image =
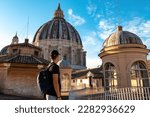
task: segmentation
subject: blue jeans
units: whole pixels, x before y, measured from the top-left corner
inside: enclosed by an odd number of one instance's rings
[[[57,97],[55,96],[53,96],[46,94],[46,100],[57,100]]]

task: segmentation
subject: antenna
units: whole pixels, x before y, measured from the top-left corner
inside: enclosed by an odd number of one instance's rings
[[[29,28],[29,17],[28,15],[27,26],[27,33],[26,38],[28,38]]]
[[[120,0],[116,0],[117,6],[118,20],[117,18],[118,21],[117,22],[119,27],[121,23],[120,14]]]
[[[17,32],[16,30],[16,35],[14,36],[17,36]]]

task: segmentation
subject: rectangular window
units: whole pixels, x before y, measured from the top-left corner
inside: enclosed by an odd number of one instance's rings
[[[19,49],[13,49],[13,54],[16,54],[18,50]]]
[[[38,51],[34,51],[34,55],[37,56],[38,56],[39,52],[38,54]]]

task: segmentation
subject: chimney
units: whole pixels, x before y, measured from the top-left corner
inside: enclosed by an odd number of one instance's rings
[[[25,39],[25,44],[28,44],[29,40],[30,39]]]

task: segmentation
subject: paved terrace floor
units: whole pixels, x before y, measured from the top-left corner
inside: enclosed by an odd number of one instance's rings
[[[76,95],[80,95],[78,96],[82,95],[80,96],[84,95],[95,94],[104,92],[104,89],[100,88],[102,89],[89,88],[85,88],[85,89],[76,90],[70,91]]]
[[[0,93],[0,100],[45,100],[40,98],[24,97],[22,96],[9,95]],[[64,100],[67,100],[69,98],[65,96],[61,98]]]
[[[0,92],[0,100],[40,100],[42,99],[35,98],[25,97],[12,95],[2,94]]]

